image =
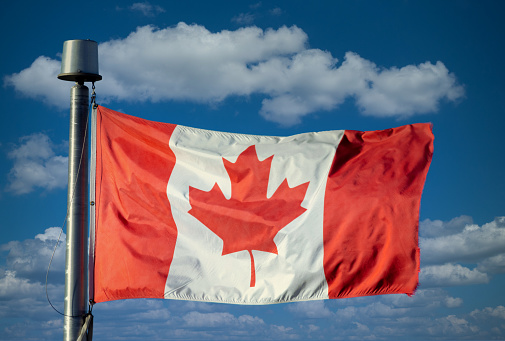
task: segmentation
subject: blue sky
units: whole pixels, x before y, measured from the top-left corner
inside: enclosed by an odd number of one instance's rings
[[[302,132],[336,129],[377,130],[417,122],[432,122],[435,136],[435,152],[422,197],[420,217],[421,269],[419,289],[414,297],[395,295],[263,306],[245,306],[157,300],[128,300],[95,305],[95,340],[121,339],[240,340],[300,339],[469,340],[505,339],[505,217],[505,144],[501,133],[505,123],[504,80],[503,16],[505,4],[497,1],[275,1],[197,1],[176,2],[90,1],[85,3],[22,1],[4,3],[0,14],[3,46],[0,61],[2,120],[0,127],[0,340],[61,340],[63,319],[47,305],[44,288],[45,270],[65,215],[68,136],[68,106],[71,83],[57,80],[63,41],[71,39],[94,39],[100,44],[100,72],[105,79],[95,84],[99,104],[147,119],[215,130],[266,135],[290,135]],[[47,289],[56,307],[63,309],[64,246],[57,249]]]

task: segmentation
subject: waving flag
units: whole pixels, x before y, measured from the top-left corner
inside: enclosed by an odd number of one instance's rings
[[[96,164],[95,229],[92,238],[91,297],[96,302],[130,298],[161,298],[247,304],[260,304],[384,294],[414,293],[418,282],[419,263],[418,226],[420,198],[433,151],[433,137],[430,124],[414,124],[386,130],[366,132],[343,130],[301,134],[287,137],[258,136],[217,132],[149,121],[120,113],[99,106],[96,112]]]

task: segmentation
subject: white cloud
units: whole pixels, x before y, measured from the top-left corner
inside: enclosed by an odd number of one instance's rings
[[[25,340],[29,339],[46,340],[51,340],[61,337],[63,330],[63,318],[50,307],[46,297],[46,290],[45,277],[48,264],[51,255],[59,232],[59,228],[49,228],[33,238],[22,241],[14,240],[0,246],[0,340]],[[56,252],[47,287],[47,293],[53,305],[63,313],[64,283],[65,235],[63,232],[61,240],[61,245]]]
[[[297,330],[296,331],[293,327],[289,327],[282,325],[273,325],[275,324],[271,325],[270,326],[269,330],[264,334],[267,334],[263,337],[266,338],[273,340],[282,340],[299,339],[300,337]]]
[[[463,304],[463,300],[461,298],[447,297],[445,300],[445,306],[449,308],[454,308],[459,307]]]
[[[254,22],[255,18],[255,15],[251,13],[241,13],[238,15],[233,17],[231,20],[236,23],[240,25],[250,25]]]
[[[60,72],[61,62],[45,56],[40,56],[34,61],[30,67],[16,73],[9,75],[4,78],[4,85],[14,87],[17,92],[27,97],[42,100],[46,105],[55,106],[61,109],[69,106],[68,101],[70,94],[70,88],[67,83],[56,78]]]
[[[302,49],[306,41],[306,34],[296,27],[265,31],[254,27],[245,28],[234,31],[224,31],[217,33],[211,33],[202,26],[179,23],[176,27],[159,30],[149,26],[139,28],[125,39],[111,41],[101,44],[99,48],[104,79],[101,89],[102,95],[124,100],[128,98],[156,101],[170,99],[186,99],[198,101],[219,101],[231,95],[248,95],[258,90],[258,82],[261,86],[262,78],[256,79],[247,66],[278,56],[294,53]],[[125,73],[126,68],[130,71]]]
[[[457,335],[462,336],[474,335],[479,332],[479,328],[468,321],[464,318],[461,318],[454,315],[449,315],[442,318],[436,319],[432,325],[426,327],[428,334],[434,336],[446,336],[453,337]]]
[[[440,100],[444,99],[455,101],[463,96],[464,92],[462,87],[458,86],[454,75],[450,73],[443,63],[439,61],[434,64],[427,62],[416,66],[409,65],[399,69],[395,67],[385,70],[373,69],[370,79],[370,86],[360,90],[357,94],[357,102],[365,114],[375,116],[410,116],[414,114],[420,114],[437,111]]]
[[[481,319],[485,319],[491,317],[497,318],[501,319],[505,321],[505,307],[503,306],[498,306],[494,308],[490,307],[487,307],[481,310],[475,310],[471,312],[471,316],[475,318]]]
[[[372,319],[383,318],[393,318],[403,316],[410,311],[413,306],[421,311],[425,311],[432,308],[430,300],[426,300],[426,296],[433,297],[433,291],[425,293],[421,290],[414,296],[415,300],[407,297],[406,301],[399,304],[406,296],[403,298],[397,298],[400,296],[385,296],[378,298],[368,298],[365,300],[366,304],[362,306],[356,304],[346,307],[338,309],[335,313],[335,317],[339,320],[356,320],[363,323],[361,317],[365,316]],[[434,297],[439,297],[441,296],[438,292]]]
[[[187,301],[180,301],[181,305],[183,306],[185,310],[198,311],[203,311],[208,312],[213,310],[213,305],[205,302]]]
[[[406,307],[397,307],[387,304],[380,302],[375,302],[366,307],[365,312],[368,316],[373,317],[387,317],[404,316],[410,309]]]
[[[333,314],[325,305],[325,301],[319,300],[321,301],[314,301],[300,302],[292,303],[288,304],[286,309],[287,311],[306,318],[327,318],[333,316]]]
[[[452,219],[448,222],[444,222],[440,220],[434,220],[426,219],[420,222],[419,231],[420,236],[426,238],[435,237],[439,237],[458,233],[462,231],[466,225],[473,225],[473,219],[469,216],[463,215]]]
[[[9,318],[12,322],[16,318],[20,317],[23,319],[32,318],[30,319],[41,320],[57,316],[47,302],[45,283],[28,279],[12,270],[0,271],[0,320]],[[47,289],[48,294],[53,304],[63,311],[63,290],[64,286],[61,282],[60,284],[48,284]],[[3,337],[0,331],[0,339]]]
[[[150,3],[146,1],[147,2],[140,2],[132,4],[129,8],[130,10],[135,11],[141,12],[144,16],[152,17],[158,14],[166,12],[165,9],[157,5],[151,5]]]
[[[479,262],[477,269],[482,272],[490,273],[495,274],[501,273],[505,273],[505,253],[504,253],[497,255],[483,260],[483,261]]]
[[[61,228],[57,227],[51,227],[47,229],[46,229],[44,233],[42,234],[37,234],[34,239],[38,239],[44,242],[49,241],[55,241],[59,240],[61,241],[65,241],[66,237],[65,233],[63,233]]]
[[[448,308],[452,308],[460,306],[463,302],[462,298],[449,296],[445,291],[439,288],[432,288],[428,289],[421,285],[421,289],[417,290],[414,296],[400,295],[392,295],[386,296],[381,300],[384,304],[399,308],[403,308],[422,307],[422,310],[439,309],[442,305]]]
[[[341,65],[329,52],[307,48],[308,38],[305,32],[296,26],[265,30],[255,27],[249,27],[212,33],[201,25],[180,23],[174,27],[159,29],[149,26],[140,27],[125,38],[104,42],[99,45],[100,64],[103,81],[97,84],[97,92],[102,100],[142,101],[188,100],[207,103],[217,103],[231,96],[246,96],[257,94],[264,96],[261,113],[266,119],[286,125],[296,124],[305,116],[318,111],[335,110],[346,98],[354,97],[357,105],[364,114],[380,117],[404,117],[436,111],[441,101],[456,101],[464,96],[464,88],[458,84],[454,75],[439,61],[399,67],[382,68],[352,52],[347,52]],[[5,78],[5,84],[30,97],[41,98],[46,102],[62,107],[68,106],[68,86],[56,79],[59,67],[59,61],[40,56],[29,68]],[[252,17],[244,14],[234,20],[243,22],[251,21]]]
[[[491,222],[481,226],[474,224],[471,218],[467,216],[460,216],[448,222],[426,220],[420,223],[420,234],[427,237],[420,237],[421,255],[421,262],[420,285],[423,287],[467,285],[489,283],[492,274],[505,273],[505,217],[500,217]]]
[[[183,318],[187,326],[192,327],[218,327],[229,326],[242,327],[252,325],[264,325],[264,321],[260,318],[247,315],[243,315],[236,317],[232,314],[225,312],[202,313],[194,311],[186,314]]]
[[[53,144],[47,135],[41,133],[37,133],[20,139],[21,144],[12,150],[7,156],[15,162],[9,174],[9,183],[7,190],[19,195],[28,193],[32,191],[37,187],[49,190],[57,188],[62,188],[66,187],[68,178],[68,157],[56,154],[55,152],[59,147]]]
[[[187,325],[193,327],[208,327],[225,326],[230,325],[236,323],[236,317],[229,313],[209,313],[191,312],[182,317]]]
[[[270,14],[274,16],[278,16],[282,14],[283,12],[281,8],[277,7],[274,8],[269,11]]]
[[[0,299],[7,298],[11,298],[15,296],[31,296],[35,293],[40,294],[43,292],[43,286],[39,283],[33,283],[28,280],[24,278],[20,278],[16,276],[16,271],[8,270],[4,272],[3,276],[0,276]]]
[[[465,224],[462,230],[457,233],[429,238],[420,238],[422,264],[439,264],[453,262],[476,262],[505,253],[505,217],[496,218],[493,222],[480,226],[473,224]]]
[[[354,326],[355,325],[358,332],[359,333],[364,333],[368,334],[370,331],[370,329],[365,325],[357,322],[353,322]]]
[[[12,241],[6,244],[0,245],[0,251],[6,252],[5,263],[9,270],[31,281],[45,281],[47,269],[54,251],[54,256],[51,265],[49,281],[55,283],[63,278],[65,259],[65,246],[66,234],[62,232],[58,246],[55,250],[56,242],[61,231],[59,227],[52,227],[45,230],[44,234],[39,234],[33,239],[29,239],[22,241]]]
[[[137,317],[141,319],[152,320],[167,320],[169,319],[171,315],[169,309],[165,308],[163,309],[156,309],[150,310],[143,312],[137,313]]]
[[[458,264],[446,264],[442,265],[435,265],[422,267],[420,275],[420,287],[449,286],[456,286],[488,283],[490,279],[488,275],[479,271],[478,269],[470,269]]]
[[[355,299],[347,300],[337,300],[334,304],[337,308],[334,314],[333,331],[338,332],[341,339],[365,339],[370,338],[394,340],[404,340],[411,339],[413,335],[421,339],[431,339],[433,335],[446,335],[446,339],[451,339],[450,335],[459,335],[464,330],[477,339],[478,332],[471,318],[457,310],[463,303],[463,299],[450,296],[445,290],[438,288],[420,289],[411,297],[404,295],[389,295],[360,298],[358,303]],[[450,315],[446,316],[436,313],[445,311],[444,306],[452,310]],[[349,328],[349,324],[355,324],[355,328]],[[325,319],[325,324],[330,323]]]

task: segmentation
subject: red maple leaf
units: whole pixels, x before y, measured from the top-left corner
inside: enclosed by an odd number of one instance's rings
[[[226,199],[217,183],[207,192],[191,187],[189,189],[189,199],[192,209],[188,212],[223,240],[223,255],[245,250],[249,252],[251,260],[251,277],[250,286],[255,287],[255,269],[252,249],[277,254],[277,247],[273,240],[277,233],[289,223],[307,210],[300,206],[305,196],[309,182],[290,188],[285,178],[271,198],[267,198],[267,188],[273,155],[263,161],[258,160],[254,144],[240,154],[237,161],[233,163],[223,158],[223,162],[231,181],[231,199]]]

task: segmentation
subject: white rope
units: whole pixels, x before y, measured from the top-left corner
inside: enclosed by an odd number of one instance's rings
[[[92,323],[93,319],[93,315],[89,314],[88,314],[85,316],[85,320],[83,325],[81,329],[78,337],[76,341],[90,340],[88,338],[88,329]]]

